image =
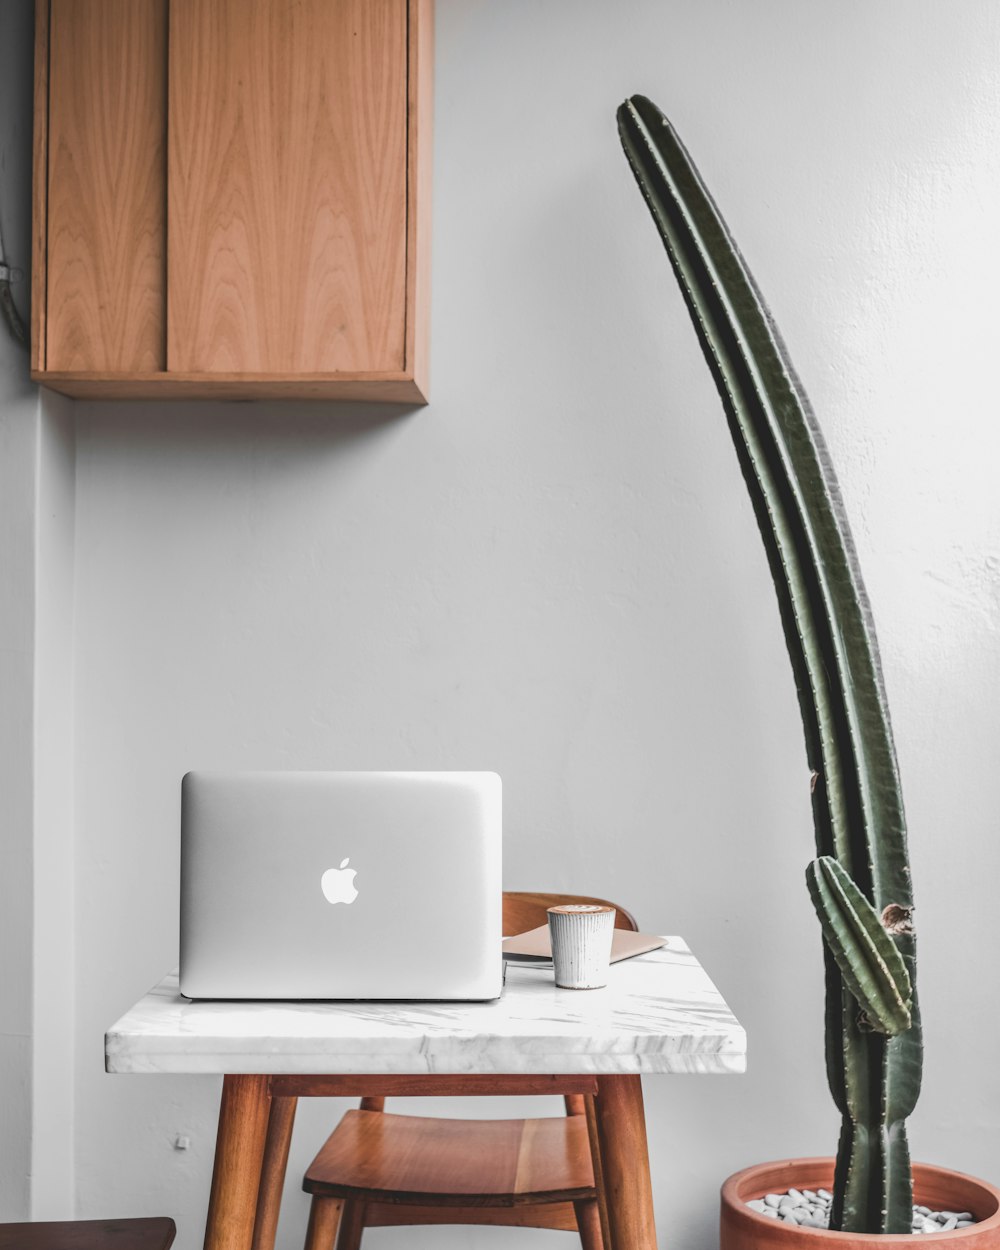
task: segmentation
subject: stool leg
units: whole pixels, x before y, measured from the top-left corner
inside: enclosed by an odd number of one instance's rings
[[[598,1204],[596,1199],[575,1201],[573,1205],[576,1217],[582,1250],[605,1250]]]
[[[582,1115],[586,1113],[586,1109],[585,1096],[580,1094],[568,1094],[564,1096],[565,1112],[567,1116]]]
[[[257,1205],[252,1250],[274,1250],[275,1239],[297,1102],[297,1097],[272,1097]]]
[[[347,1199],[344,1204],[336,1250],[359,1250],[365,1223],[365,1202],[355,1199]]]
[[[305,1246],[304,1250],[333,1250],[344,1200],[337,1198],[314,1196],[311,1203]]]
[[[587,1119],[588,1133],[597,1199],[602,1238],[601,1244],[605,1250],[611,1250],[611,1241],[605,1188],[596,1114],[595,1099],[593,1095],[584,1095],[585,1111]]]

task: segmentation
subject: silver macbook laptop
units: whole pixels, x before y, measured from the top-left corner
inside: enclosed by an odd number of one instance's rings
[[[501,780],[494,772],[193,772],[183,778],[182,801],[180,990],[187,997],[219,999],[491,999],[501,993]]]

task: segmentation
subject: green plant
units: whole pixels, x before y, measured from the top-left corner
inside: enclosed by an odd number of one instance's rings
[[[922,1043],[915,987],[915,945],[904,814],[895,754],[872,620],[835,476],[816,421],[768,309],[705,185],[670,123],[649,99],[634,95],[618,109],[619,132],[628,159],[667,251],[723,404],[768,556],[804,723],[818,858],[808,867],[807,882],[823,928],[826,972],[826,1056],[830,1088],[842,1116],[831,1227],[857,1233],[910,1232],[912,1185],[905,1122],[919,1095]]]

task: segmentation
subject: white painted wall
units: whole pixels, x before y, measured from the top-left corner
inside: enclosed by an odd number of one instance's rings
[[[72,764],[74,731],[71,702],[73,592],[74,466],[72,405],[56,396],[40,397],[28,378],[28,356],[0,324],[0,797],[0,1219],[55,1218],[71,1214],[73,1203],[73,821]],[[30,254],[32,14],[30,3],[4,5],[0,46],[0,217],[8,265],[23,272],[12,288],[16,304],[27,322]]]
[[[731,1169],[763,1158],[832,1151],[836,1127],[823,1076],[819,938],[801,878],[812,848],[807,779],[792,683],[762,551],[713,388],[614,133],[614,106],[641,89],[668,110],[701,166],[765,291],[820,415],[838,466],[879,626],[911,824],[928,1052],[925,1094],[911,1126],[915,1155],[996,1178],[1000,1093],[991,969],[1000,934],[994,896],[1000,863],[992,779],[998,731],[1000,539],[995,484],[1000,438],[993,408],[1000,187],[1000,10],[989,0],[822,4],[817,0],[632,0],[616,6],[591,0],[439,0],[432,406],[418,414],[300,405],[78,405],[76,503],[76,1184],[80,1214],[173,1213],[182,1250],[201,1244],[219,1083],[206,1079],[105,1077],[102,1030],[176,960],[178,780],[188,767],[495,767],[505,779],[507,885],[604,892],[630,905],[645,927],[685,934],[749,1030],[752,1068],[745,1078],[661,1078],[646,1087],[661,1242],[701,1250],[713,1246],[717,1186]],[[280,1236],[282,1250],[301,1245],[306,1208],[296,1180],[340,1107],[313,1104],[300,1115]],[[372,1246],[546,1245],[546,1234],[455,1230],[370,1234]]]
[[[21,380],[15,346],[0,341],[0,582],[0,769],[2,869],[0,873],[0,1090],[0,1212],[8,1218],[26,1218],[30,1209],[32,1044],[33,825],[32,821],[34,565],[33,551],[35,499],[34,478],[37,394]]]
[[[0,664],[0,922],[0,1155],[0,1210],[11,1218],[26,1217],[30,1207],[32,978],[32,784],[33,603],[34,419],[38,404],[36,392],[27,380],[23,354],[0,327]],[[10,256],[23,253],[30,235],[24,181],[30,181],[30,132],[30,60],[26,72],[18,73],[19,52],[30,46],[30,11],[4,14],[4,37],[0,42],[0,224]]]
[[[33,1016],[33,1089],[31,1175],[31,1216],[38,1221],[72,1217],[75,1203],[74,1083],[76,1042],[74,1033],[76,984],[75,935],[75,730],[73,699],[75,564],[75,427],[73,403],[61,395],[41,391],[36,420],[36,436],[33,826]]]

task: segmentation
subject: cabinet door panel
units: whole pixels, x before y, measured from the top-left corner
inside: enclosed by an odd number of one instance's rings
[[[170,0],[169,149],[168,369],[180,371],[292,373],[400,370],[404,367],[406,258],[407,88],[407,0]]]
[[[47,235],[46,364],[47,369],[129,372],[163,369],[166,360],[166,0],[51,0],[50,24]]]

